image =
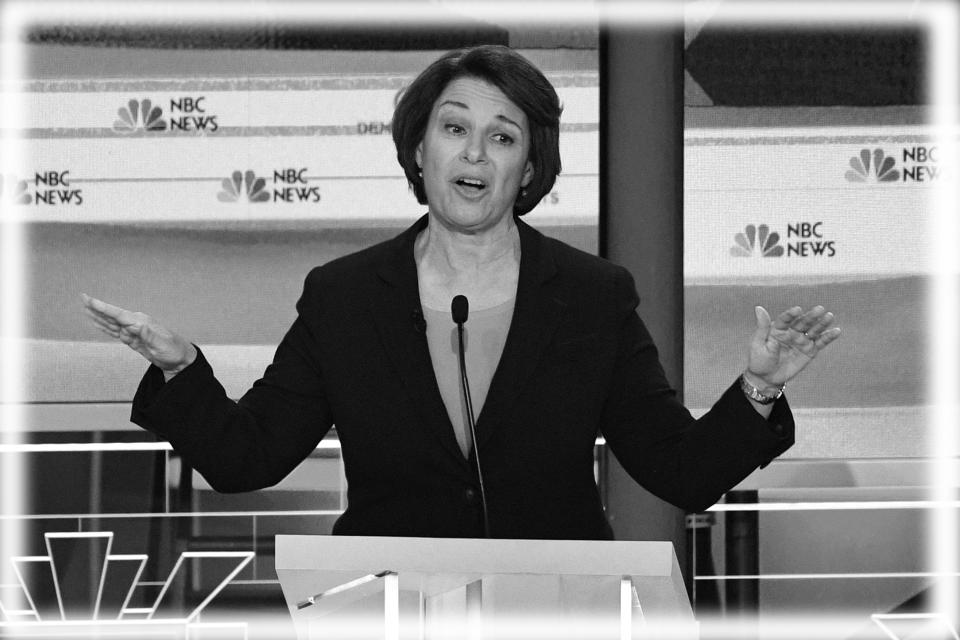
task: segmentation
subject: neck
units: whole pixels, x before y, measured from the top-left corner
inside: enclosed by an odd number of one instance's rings
[[[445,309],[453,295],[464,294],[470,299],[471,308],[478,309],[495,306],[512,298],[516,292],[520,262],[520,244],[519,231],[512,217],[506,219],[503,224],[481,233],[464,234],[443,226],[431,216],[429,224],[418,236],[414,248],[422,303],[432,308]]]
[[[515,222],[512,216],[505,217],[497,226],[479,233],[464,233],[443,225],[431,214],[428,225],[418,236],[415,249],[418,264],[428,266],[433,270],[446,274],[451,277],[464,276],[475,277],[489,271],[495,271],[500,267],[508,265],[519,265],[520,250],[519,233]]]

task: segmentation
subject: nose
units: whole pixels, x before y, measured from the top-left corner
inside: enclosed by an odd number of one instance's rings
[[[465,139],[464,147],[462,157],[467,162],[473,164],[482,163],[486,161],[486,142],[484,136],[479,134],[472,134]]]

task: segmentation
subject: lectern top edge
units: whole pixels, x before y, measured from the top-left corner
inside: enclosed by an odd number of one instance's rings
[[[401,572],[435,573],[440,572],[491,574],[541,574],[547,572],[558,575],[620,576],[624,575],[671,576],[678,570],[671,543],[658,541],[505,540],[501,539],[425,538],[366,536],[327,536],[277,535],[276,566],[278,570],[354,571],[364,569],[374,572],[386,569]]]

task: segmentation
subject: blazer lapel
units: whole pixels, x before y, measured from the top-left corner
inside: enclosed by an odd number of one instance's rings
[[[438,387],[430,356],[425,332],[415,326],[423,320],[413,248],[417,234],[427,225],[427,215],[423,217],[394,240],[394,249],[378,267],[377,272],[384,284],[382,297],[373,302],[373,315],[384,348],[392,365],[398,372],[424,423],[439,439],[442,447],[457,459],[465,469],[469,467],[460,450]]]
[[[521,243],[521,264],[514,312],[504,349],[490,386],[481,414],[477,419],[477,432],[478,446],[488,440],[496,428],[501,423],[520,393],[525,383],[533,372],[560,322],[565,303],[547,283],[556,274],[556,266],[543,236],[521,220],[517,219]]]

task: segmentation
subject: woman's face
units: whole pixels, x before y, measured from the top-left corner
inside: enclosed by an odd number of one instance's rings
[[[511,216],[519,189],[529,183],[534,173],[529,159],[530,133],[526,115],[495,86],[479,79],[464,76],[449,83],[438,98],[432,109],[423,139],[416,149],[416,161],[421,168],[430,211],[441,223],[462,232],[474,233],[490,229]]]

